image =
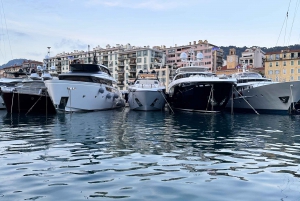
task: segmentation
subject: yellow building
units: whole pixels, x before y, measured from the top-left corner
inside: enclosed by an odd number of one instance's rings
[[[300,50],[280,50],[282,51],[266,53],[265,68],[265,76],[268,78],[272,79],[273,81],[284,82],[291,81],[300,80]]]

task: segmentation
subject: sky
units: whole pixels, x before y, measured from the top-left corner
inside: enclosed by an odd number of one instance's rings
[[[205,40],[217,46],[228,46],[233,45],[238,47],[251,46],[269,47],[300,44],[300,17],[299,8],[300,0],[253,0],[249,1],[241,0],[0,0],[0,66],[12,59],[22,58],[43,61],[48,51],[47,47],[50,47],[50,57],[62,52],[71,52],[75,50],[88,50],[88,45],[92,48],[99,46],[104,48],[108,43],[112,46],[129,43],[133,46],[158,46],[165,45],[165,47],[186,45],[190,42],[201,40]]]

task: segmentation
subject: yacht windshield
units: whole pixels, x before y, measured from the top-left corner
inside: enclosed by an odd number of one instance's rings
[[[101,71],[98,65],[94,65],[88,64],[89,65],[83,64],[72,64],[70,65],[71,71],[76,72],[96,72]]]
[[[175,80],[183,78],[192,77],[215,77],[216,75],[212,73],[186,73],[184,74],[180,74],[175,77]]]

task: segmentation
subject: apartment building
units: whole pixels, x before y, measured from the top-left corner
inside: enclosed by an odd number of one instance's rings
[[[166,63],[169,68],[172,69],[171,74],[172,77],[174,74],[174,72],[177,68],[186,66],[186,63],[182,62],[180,58],[180,54],[183,52],[195,51],[194,52],[195,57],[200,51],[203,55],[203,60],[199,63],[202,65],[209,67],[215,72],[217,68],[222,66],[223,62],[223,50],[219,49],[217,46],[210,43],[209,44],[207,40],[201,41],[203,40],[198,40],[198,42],[194,41],[189,43],[188,45],[177,46],[176,43],[174,47],[166,48],[163,45],[163,49],[165,49],[166,57]]]
[[[266,53],[265,69],[265,73],[266,77],[272,79],[273,81],[284,82],[291,81],[300,80],[300,50],[292,50],[286,49],[288,50],[283,50],[275,52]]]
[[[242,55],[239,60],[240,60],[239,63],[241,64],[245,64],[250,68],[260,68],[264,66],[265,56],[265,52],[264,52],[258,47],[252,46],[254,47],[248,48],[243,52],[242,51]]]
[[[163,74],[163,68],[165,68],[165,55],[163,51],[154,47],[153,49],[148,46],[141,47],[135,46],[131,46],[129,43],[125,45],[119,45],[113,46],[107,45],[105,49],[98,46],[92,50],[85,51],[81,51],[75,50],[72,52],[65,53],[67,52],[60,53],[53,57],[49,57],[46,62],[48,69],[52,66],[56,66],[56,70],[57,74],[69,72],[69,65],[72,60],[77,59],[81,60],[82,63],[93,63],[93,59],[96,58],[98,64],[102,64],[108,67],[112,75],[117,81],[117,85],[120,90],[128,90],[128,86],[133,83],[137,75],[140,70],[149,72],[153,70],[157,71],[161,82],[166,86],[169,80]]]

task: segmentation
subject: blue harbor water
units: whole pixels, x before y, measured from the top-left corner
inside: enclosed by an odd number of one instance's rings
[[[127,109],[86,113],[58,114],[53,116],[9,115],[4,111],[0,111],[0,124],[1,128],[0,139],[0,200],[124,200],[220,200],[225,201],[229,200],[300,201],[300,116],[275,115],[237,114],[231,115],[227,113],[219,114],[177,113],[172,115],[167,112],[136,112]]]

